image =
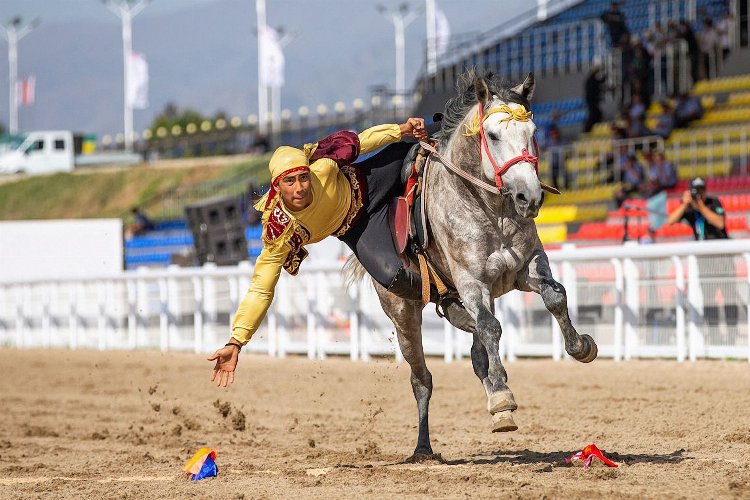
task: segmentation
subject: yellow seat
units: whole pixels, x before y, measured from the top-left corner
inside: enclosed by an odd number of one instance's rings
[[[565,191],[560,195],[550,195],[545,198],[545,206],[571,205],[575,205],[587,203],[608,202],[612,199],[614,192],[619,188],[619,184],[611,184],[598,186],[594,188]]]
[[[562,243],[566,241],[567,237],[567,228],[566,224],[558,224],[554,225],[547,225],[537,226],[537,233],[542,244]]]
[[[547,207],[545,203],[535,221],[538,224],[550,224],[587,221],[594,220],[602,220],[607,217],[608,205],[602,203],[594,205],[583,206],[579,205],[554,205]]]
[[[742,92],[738,93],[734,93],[729,95],[727,103],[734,105],[750,105],[750,92]]]

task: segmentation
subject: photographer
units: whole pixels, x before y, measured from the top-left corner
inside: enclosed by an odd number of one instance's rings
[[[738,296],[735,284],[736,274],[734,256],[728,255],[698,256],[698,265],[700,270],[701,288],[704,303],[703,312],[704,320],[708,326],[717,328],[721,322],[719,306],[723,304],[724,319],[726,326],[726,338],[718,339],[716,330],[707,333],[712,342],[720,342],[726,345],[735,345],[737,333],[738,315],[738,306],[734,302]],[[671,224],[681,221],[690,224],[696,240],[727,239],[728,237],[725,227],[725,212],[718,198],[706,195],[706,185],[703,179],[699,177],[691,181],[689,191],[684,192],[681,205],[669,214],[666,223]],[[717,296],[719,289],[721,293]]]
[[[725,212],[718,198],[707,195],[705,181],[699,177],[691,181],[690,190],[683,193],[682,202],[667,218],[666,224],[672,224],[682,221],[690,225],[692,229],[696,240],[718,239],[728,239],[725,227]]]

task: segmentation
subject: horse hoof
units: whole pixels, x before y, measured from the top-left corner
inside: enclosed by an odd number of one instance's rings
[[[445,463],[445,461],[440,454],[430,453],[419,453],[415,452],[412,456],[408,457],[403,463],[408,464],[412,464],[430,462],[437,462],[443,464]]]
[[[492,414],[492,432],[507,432],[514,431],[518,429],[518,427],[514,421],[511,410],[507,410]]]
[[[580,362],[585,363],[589,363],[593,361],[597,357],[598,353],[598,348],[595,342],[591,336],[587,334],[581,336],[583,348],[578,356],[573,357]]]
[[[513,411],[517,409],[518,407],[514,399],[512,392],[508,389],[491,394],[488,398],[488,411],[492,414],[508,410]]]

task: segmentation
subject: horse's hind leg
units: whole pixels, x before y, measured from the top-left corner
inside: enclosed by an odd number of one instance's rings
[[[591,336],[578,334],[569,317],[566,294],[564,287],[553,279],[548,260],[545,252],[541,251],[533,256],[528,266],[528,274],[520,276],[516,284],[518,288],[525,291],[532,291],[540,294],[546,307],[557,320],[564,338],[566,352],[575,359],[584,363],[589,363],[597,357],[598,349],[596,344]]]
[[[421,302],[402,299],[389,292],[373,280],[378,295],[383,309],[386,314],[393,322],[397,332],[400,348],[405,360],[409,363],[411,370],[411,383],[418,410],[418,437],[414,454],[406,461],[410,462],[441,458],[433,454],[430,440],[428,419],[429,405],[433,386],[431,374],[427,368],[423,350],[421,332],[422,306]]]

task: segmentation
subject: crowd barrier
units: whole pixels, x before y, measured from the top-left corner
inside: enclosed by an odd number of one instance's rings
[[[569,313],[579,332],[591,334],[599,345],[599,356],[620,360],[657,357],[694,360],[700,358],[750,359],[748,303],[750,255],[750,240],[719,241],[578,248],[570,246],[548,253],[555,277],[567,288]],[[187,350],[205,354],[224,344],[229,336],[230,319],[250,282],[252,267],[248,262],[234,267],[143,269],[73,280],[41,280],[0,285],[0,346],[17,348],[134,349]],[[371,283],[365,281],[347,289],[343,282],[340,263],[318,264],[307,261],[296,278],[282,272],[274,300],[265,321],[245,350],[281,357],[294,353],[321,359],[331,355],[343,355],[355,360],[368,360],[373,356],[400,356],[393,326],[382,311]],[[538,295],[514,291],[496,300],[495,311],[503,327],[501,350],[503,358],[536,357],[567,358],[558,326]],[[469,355],[472,335],[457,330],[436,316],[433,305],[427,305],[423,321],[423,342],[426,355],[443,357],[446,363]]]

